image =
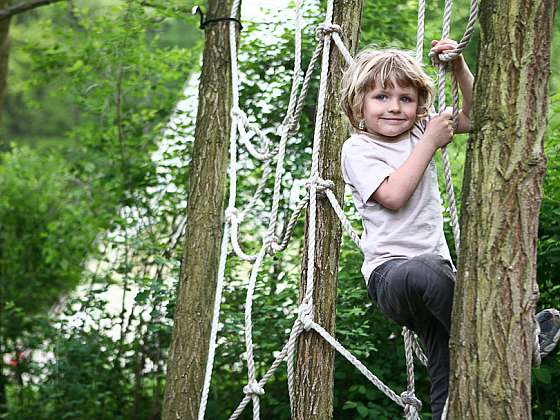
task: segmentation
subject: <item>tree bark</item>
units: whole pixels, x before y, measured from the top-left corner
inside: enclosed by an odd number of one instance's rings
[[[332,418],[333,394],[334,349],[315,332],[303,332],[298,339],[296,369],[294,418],[299,420]],[[335,330],[336,300],[338,281],[338,266],[341,237],[341,224],[327,199],[318,200],[316,232],[317,236],[315,251],[315,288],[313,292],[314,312],[314,320],[333,335]],[[348,136],[348,126],[340,108],[340,83],[343,71],[348,67],[332,41],[331,43],[329,73],[327,88],[327,99],[322,130],[322,138],[319,162],[319,175],[324,179],[331,180],[335,183],[334,192],[339,202],[343,201],[344,184],[340,168],[340,152],[343,142]],[[341,26],[343,33],[343,40],[352,54],[357,49],[363,0],[335,0],[333,22]],[[306,240],[304,246],[300,290],[300,297],[304,296],[307,274],[308,222],[305,223]]]
[[[0,21],[0,123],[3,111],[3,105],[5,94],[8,67],[9,47],[9,28],[10,20]],[[7,378],[4,374],[2,358],[6,350],[4,346],[4,340],[2,327],[0,324],[0,413],[4,411],[7,403],[6,388],[8,382]],[[4,307],[5,307],[4,285],[0,285],[0,323],[5,321]],[[0,150],[3,148],[7,149],[9,145],[6,138],[0,145]],[[0,8],[6,7],[10,0],[0,0]],[[0,243],[0,258],[2,253],[2,248],[4,244]]]
[[[229,138],[231,123],[230,112],[232,101],[229,37],[229,21],[220,21],[207,26],[205,33],[205,43],[199,91],[199,101],[190,173],[185,241],[167,372],[167,378],[162,419],[197,419],[204,379],[212,320],[222,232],[228,156]],[[230,16],[233,1],[209,0],[207,19]]]
[[[2,4],[0,2],[0,20],[8,19],[13,16],[22,13],[32,10],[39,7],[62,1],[63,0],[30,0],[32,1],[20,3],[16,5],[7,7],[10,2],[11,1],[7,1]]]
[[[0,123],[2,119],[7,82],[8,69],[9,51],[10,44],[9,39],[9,29],[11,21],[8,17],[7,19],[0,20]],[[7,7],[10,1],[8,0],[0,0],[0,9]],[[4,138],[4,148],[8,148],[8,140]]]
[[[536,243],[542,181],[546,165],[543,149],[543,141],[547,120],[552,25],[556,0],[518,0],[513,2],[482,0],[480,7],[481,34],[472,118],[473,127],[467,150],[464,180],[461,249],[453,312],[451,345],[450,419],[531,419],[531,357],[534,338],[534,313],[538,292],[536,281]]]

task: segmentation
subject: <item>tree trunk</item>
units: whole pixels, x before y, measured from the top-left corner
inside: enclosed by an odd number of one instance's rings
[[[4,106],[4,101],[6,93],[8,71],[9,49],[9,36],[10,18],[0,20],[0,124],[2,120]],[[0,0],[0,9],[5,9],[11,1],[9,0]],[[7,150],[9,146],[9,143],[8,139],[4,138],[3,143],[0,147]]]
[[[2,120],[3,108],[6,86],[8,68],[9,50],[9,31],[10,19],[0,20],[0,127]],[[4,344],[3,330],[0,325],[0,413],[4,412],[7,402],[6,392],[7,378],[4,374],[3,367],[3,356],[5,349]],[[5,319],[4,309],[5,305],[4,286],[0,286],[0,321]],[[0,151],[9,149],[9,140],[2,135],[3,139],[0,143]],[[8,5],[10,0],[0,0],[0,9],[5,9]],[[0,259],[1,257],[3,244],[0,242]]]
[[[194,143],[190,173],[184,255],[182,262],[172,337],[167,372],[167,378],[162,419],[197,419],[204,379],[212,320],[222,232],[227,169],[232,99],[229,36],[229,21],[218,21],[207,26],[205,32],[205,44],[199,92],[199,101]],[[207,19],[230,16],[233,1],[209,0]]]
[[[333,392],[334,349],[315,332],[305,332],[298,338],[296,369],[294,418],[302,420],[332,418]],[[338,280],[338,265],[341,236],[341,225],[327,199],[318,200],[315,257],[315,288],[313,292],[314,312],[314,320],[333,335],[335,329],[336,299]],[[343,199],[344,184],[340,168],[340,152],[343,142],[348,136],[348,126],[340,108],[340,84],[342,73],[347,66],[335,45],[331,42],[329,73],[327,88],[327,98],[322,130],[322,138],[319,162],[319,175],[324,179],[331,180],[335,183],[334,192],[340,203]],[[362,0],[335,0],[333,22],[342,27],[344,41],[351,53],[355,52],[358,44],[362,7]],[[306,241],[302,255],[303,260],[299,295],[304,296],[307,272],[307,237],[308,227],[306,222]]]
[[[551,37],[556,0],[520,0],[513,2],[482,0],[480,10],[481,34],[472,118],[473,127],[468,146],[464,180],[461,249],[453,315],[451,344],[450,419],[531,419],[531,357],[534,338],[534,313],[538,290],[536,282],[536,243],[542,181],[546,165],[543,150],[543,139],[547,122]]]

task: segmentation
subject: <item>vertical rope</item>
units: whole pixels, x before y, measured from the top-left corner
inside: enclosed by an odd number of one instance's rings
[[[223,236],[221,246],[221,252],[213,311],[213,317],[210,335],[208,356],[206,365],[204,383],[198,415],[198,420],[203,420],[205,415],[214,361],[221,300],[222,296],[228,245],[230,237],[230,218],[227,217],[235,205],[236,193],[236,153],[237,118],[233,112],[230,131],[230,163],[229,167],[230,185],[228,208],[229,212],[226,209],[226,217]],[[229,34],[230,54],[232,78],[232,108],[237,110],[239,102],[239,85],[237,63],[236,22],[232,21],[229,26]],[[234,0],[231,13],[231,17],[236,19],[240,3],[240,0]]]
[[[302,306],[308,312],[299,316],[308,316],[312,321],[313,313],[314,264],[315,256],[316,228],[316,217],[317,209],[316,205],[317,185],[319,160],[320,142],[322,131],[322,124],[326,99],[326,86],[329,68],[329,58],[331,39],[330,32],[324,31],[320,83],[317,106],[313,144],[311,172],[311,182],[309,188],[308,227],[308,247],[306,288],[301,308]],[[291,408],[294,402],[294,368],[295,348],[296,342],[294,339],[288,350],[288,384]],[[327,9],[324,23],[324,27],[331,25],[334,5],[333,0],[328,0]]]
[[[460,246],[460,231],[455,197],[452,180],[451,169],[447,148],[443,146],[442,153],[444,171],[444,175],[452,228],[456,250],[459,254]],[[440,114],[446,109],[445,98],[445,86],[446,64],[442,62],[437,63],[438,73],[438,78],[437,82],[438,90],[438,108]],[[445,5],[442,32],[442,39],[448,38],[450,33],[451,17],[453,0],[446,0]]]
[[[423,49],[425,26],[424,24],[425,20],[425,0],[419,0],[418,5],[418,15],[417,28],[416,51],[416,59],[418,63],[423,63]]]
[[[301,0],[296,1],[296,20],[295,55],[292,86],[288,108],[282,128],[280,143],[278,148],[273,195],[273,202],[269,217],[270,221],[267,233],[263,240],[263,245],[253,266],[247,292],[245,304],[245,337],[248,377],[248,383],[250,387],[256,385],[255,369],[253,352],[252,329],[252,306],[254,290],[256,286],[256,282],[260,267],[268,249],[272,245],[275,235],[284,169],[284,164],[287,142],[290,129],[290,122],[297,104],[297,91],[301,81],[301,35],[302,25]],[[259,420],[260,416],[260,405],[258,392],[252,392],[250,393],[253,404],[253,419]],[[247,390],[252,391],[252,387]]]
[[[302,11],[301,13],[302,0],[296,0],[296,20],[295,43],[295,55],[294,64],[292,85],[288,107],[285,119],[282,126],[281,136],[277,158],[276,172],[273,193],[273,202],[270,214],[270,220],[269,229],[265,238],[265,245],[269,246],[273,241],[276,228],[280,198],[281,184],[284,172],[284,159],[287,141],[290,130],[291,123],[297,103],[297,96],[298,88],[301,82],[301,41],[302,19]]]
[[[402,334],[404,338],[405,348],[405,356],[407,371],[407,387],[406,396],[411,399],[415,397],[415,385],[414,370],[413,349],[413,345],[412,343],[414,339],[413,333],[407,328],[403,326]],[[405,414],[408,419],[414,419],[418,418],[418,409],[412,404],[405,400]]]

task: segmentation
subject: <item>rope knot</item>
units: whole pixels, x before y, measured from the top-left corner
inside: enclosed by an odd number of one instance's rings
[[[311,185],[316,184],[317,197],[323,198],[326,196],[325,191],[328,190],[332,190],[334,187],[334,182],[330,180],[325,180],[319,177],[312,177],[304,184],[306,189],[310,192]]]
[[[309,331],[312,327],[313,323],[314,323],[312,315],[312,307],[310,304],[306,303],[301,303],[298,309],[298,318],[302,324],[305,330],[305,331]]]
[[[232,218],[236,218],[238,214],[238,210],[234,207],[227,207],[225,211],[225,214],[226,218],[231,220]]]
[[[342,29],[339,25],[335,24],[330,24],[325,23],[318,25],[318,26],[316,30],[316,38],[319,40],[323,40],[326,35],[331,34],[335,32],[339,34],[340,35],[342,35]]]
[[[300,131],[299,130],[299,122],[295,115],[289,115],[291,116],[286,115],[286,116],[282,123],[278,128],[277,132],[280,137],[286,127],[287,129],[288,134],[296,132]]]
[[[405,392],[401,393],[400,397],[402,401],[405,406],[405,411],[408,407],[408,409],[413,408],[418,412],[420,411],[422,407],[422,403],[421,402],[415,395],[412,391],[403,391]]]
[[[256,381],[252,380],[245,387],[244,385],[243,392],[247,395],[259,395],[261,396],[265,394],[264,390]]]
[[[279,241],[278,237],[275,235],[271,235],[273,236],[267,236],[264,241],[268,242],[268,244],[266,248],[266,253],[270,256],[272,256],[277,252],[281,251],[282,249],[281,245],[278,243]]]

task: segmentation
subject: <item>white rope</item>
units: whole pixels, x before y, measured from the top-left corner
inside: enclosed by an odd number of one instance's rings
[[[349,65],[353,64],[354,60],[352,56],[347,48],[341,38],[341,31],[337,31],[332,34],[332,38],[337,46],[339,51],[342,55],[348,65]]]
[[[407,389],[404,393],[400,395],[406,397],[407,401],[412,401],[416,399],[415,394],[414,362],[413,357],[413,345],[412,343],[414,339],[413,334],[407,327],[403,327],[402,333],[405,344],[405,356],[407,371]],[[418,418],[418,413],[421,407],[421,403],[415,404],[408,402],[405,408],[405,414],[407,417]]]
[[[204,420],[208,397],[215,354],[217,332],[219,320],[220,307],[225,276],[225,269],[230,230],[230,224],[226,217],[222,241],[217,283],[214,304],[209,347],[202,394],[198,415],[198,420]],[[230,185],[228,209],[232,212],[235,207],[236,189],[236,148],[237,118],[232,112],[232,119],[230,133],[230,160],[229,169]],[[232,74],[232,109],[238,109],[239,102],[238,85],[239,84],[237,66],[232,63],[237,63],[236,25],[235,21],[231,21],[229,27],[230,55]],[[240,0],[234,0],[232,7],[231,17],[237,20],[237,11],[240,4]]]
[[[418,63],[422,63],[423,59],[423,52],[424,34],[425,10],[425,0],[419,0],[418,5],[418,13],[417,30],[416,53],[416,59]]]
[[[534,333],[534,338],[532,358],[532,366],[535,368],[540,366],[541,364],[541,356],[540,351],[539,336],[541,332],[540,325],[535,315],[534,320],[534,326],[535,324]]]
[[[239,225],[238,220],[236,215],[238,211],[234,208],[230,208],[226,213],[226,217],[229,222],[231,230],[231,237],[232,247],[236,255],[240,258],[245,261],[256,261],[258,255],[250,255],[245,253],[241,248],[238,241],[238,237],[239,233],[238,231]]]
[[[311,174],[309,190],[308,223],[308,247],[306,288],[302,304],[306,311],[305,316],[312,320],[313,318],[313,299],[312,297],[314,282],[315,240],[316,240],[316,211],[317,213],[316,200],[317,186],[315,182],[319,175],[318,174],[320,143],[322,130],[322,123],[326,98],[326,86],[328,74],[329,62],[330,44],[331,38],[330,34],[332,30],[333,1],[330,0],[327,5],[326,17],[324,23],[320,28],[318,32],[322,40],[322,57],[320,82],[317,105],[317,113],[315,121],[315,125],[311,163]],[[294,339],[288,349],[288,386],[290,401],[290,406],[294,415],[294,364],[296,343]]]
[[[231,111],[236,113],[238,118],[238,128],[240,141],[245,147],[251,156],[260,161],[266,161],[271,159],[277,151],[270,151],[266,150],[270,141],[259,128],[249,122],[245,113],[239,109],[235,109]],[[261,146],[264,151],[262,152],[258,151],[250,141],[253,136],[257,136],[261,141]],[[248,128],[248,133],[246,130]]]
[[[355,244],[360,248],[360,238],[353,228],[351,224],[337,200],[333,192],[327,189],[326,195],[330,202],[333,209],[341,222],[343,228]]]
[[[448,199],[449,210],[451,219],[451,223],[454,239],[456,249],[458,254],[460,249],[460,231],[455,196],[453,186],[450,162],[448,152],[446,147],[441,147],[444,172],[445,185]],[[446,64],[442,62],[436,64],[438,71],[437,85],[438,97],[438,107],[439,113],[444,112],[446,107],[445,98],[445,86]],[[452,0],[446,0],[445,3],[442,33],[441,39],[449,38],[451,20],[452,4]]]

